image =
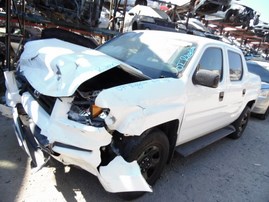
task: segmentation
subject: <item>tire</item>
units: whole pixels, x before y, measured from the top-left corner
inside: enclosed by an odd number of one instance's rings
[[[5,80],[4,76],[3,71],[4,70],[0,69],[0,104],[4,104],[5,103],[4,98],[5,93],[6,89],[5,84]]]
[[[251,112],[249,107],[247,105],[237,120],[231,124],[235,127],[235,132],[228,136],[229,137],[233,139],[237,139],[241,137],[246,127],[249,120],[250,115],[250,111]]]
[[[5,99],[4,97],[6,89],[5,82],[5,80],[3,70],[2,68],[4,64],[5,58],[5,46],[1,41],[0,43],[0,104],[5,104]]]
[[[235,23],[236,17],[238,14],[236,10],[229,10],[226,14],[225,18],[225,22],[230,23]]]
[[[134,22],[132,26],[132,31],[139,29],[138,28],[137,22]]]
[[[150,186],[154,185],[160,176],[167,162],[169,153],[169,142],[167,137],[161,130],[157,129],[153,129],[145,133],[138,137],[131,137],[131,139],[128,138],[123,148],[122,155],[126,161],[131,162],[137,160],[141,170],[143,176]],[[141,196],[146,192],[127,192],[118,194],[120,197],[126,200],[131,200]]]

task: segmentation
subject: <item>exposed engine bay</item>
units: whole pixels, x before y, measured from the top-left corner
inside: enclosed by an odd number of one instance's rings
[[[111,88],[112,87],[121,85],[135,82],[145,80],[145,78],[141,76],[140,77],[129,73],[118,67],[119,68],[114,68],[103,73],[104,74],[99,75],[94,78],[83,83],[77,90],[69,112],[68,113],[68,118],[71,120],[76,121],[80,123],[97,127],[104,127],[104,120],[109,113],[109,109],[103,109],[95,105],[95,99],[103,89]]]

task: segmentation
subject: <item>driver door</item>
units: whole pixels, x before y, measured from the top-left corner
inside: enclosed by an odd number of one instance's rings
[[[220,75],[220,82],[217,88],[208,87],[199,85],[195,85],[192,81],[192,78],[189,79],[188,86],[188,90],[187,95],[188,99],[185,110],[185,113],[177,142],[177,144],[181,144],[209,133],[225,126],[228,121],[227,108],[226,85],[225,76],[224,65],[223,52],[226,51],[219,47],[208,47],[204,52],[197,66],[197,69],[204,69],[212,71]],[[197,72],[195,70],[194,74]]]

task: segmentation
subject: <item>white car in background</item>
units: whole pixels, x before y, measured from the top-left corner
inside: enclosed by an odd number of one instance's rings
[[[265,65],[269,66],[269,63],[267,62],[249,61],[247,62],[248,70],[251,72],[259,76],[260,76],[262,82],[261,89],[259,96],[251,112],[258,115],[260,119],[264,120],[268,117],[269,113],[269,70],[267,69],[266,69]]]
[[[147,6],[139,5],[137,5],[131,9],[126,13],[124,22],[123,31],[124,32],[126,32],[136,30],[146,30],[144,29],[153,30],[174,31],[175,33],[176,29],[176,23],[172,22],[172,21],[168,15],[163,11],[156,8],[154,8]]]
[[[109,27],[110,20],[109,18],[110,14],[109,10],[104,7],[102,7],[102,8],[99,20],[98,28],[105,28],[105,29]]]

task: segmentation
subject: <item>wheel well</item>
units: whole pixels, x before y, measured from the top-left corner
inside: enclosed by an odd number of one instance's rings
[[[247,106],[251,107],[250,108],[250,110],[255,103],[255,100],[251,100],[253,101],[249,101],[247,104]]]
[[[132,30],[137,30],[138,28],[137,22],[134,22],[132,25]]]
[[[156,128],[160,130],[167,136],[169,143],[169,150],[168,163],[170,162],[173,156],[175,148],[177,137],[177,133],[179,126],[179,120],[173,120],[153,127],[143,132],[143,134],[152,130],[156,129]],[[126,142],[131,141],[129,140],[135,137],[133,136],[125,136],[117,131],[114,131],[113,134],[113,141],[111,149],[114,150],[117,148],[116,150],[118,150],[120,154],[122,152],[120,152],[126,143]],[[107,157],[105,158],[114,158],[114,155],[110,155],[113,153],[118,153],[116,152],[110,152],[104,155],[103,154],[102,160],[106,155]],[[135,138],[139,137],[140,136],[136,136]],[[109,159],[108,161],[105,162],[109,162]]]
[[[167,139],[168,137],[170,147],[169,148],[169,154],[168,161],[169,163],[172,158],[174,153],[177,137],[177,133],[179,126],[179,120],[174,120],[167,122],[157,126],[155,127],[157,128],[164,132],[165,135],[166,133]]]

